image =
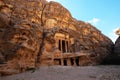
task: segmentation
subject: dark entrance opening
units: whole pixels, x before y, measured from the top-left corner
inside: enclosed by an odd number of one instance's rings
[[[66,41],[66,42],[67,51],[65,52],[69,52],[68,45],[68,41]]]
[[[62,40],[62,52],[65,53],[66,51],[65,44],[65,40]]]
[[[79,66],[79,59],[78,56],[75,60],[77,66]]]
[[[64,62],[64,66],[67,66],[67,60],[65,58]]]
[[[70,60],[72,67],[74,64],[74,59],[71,58]]]
[[[59,40],[59,46],[58,47],[61,52],[61,40]]]

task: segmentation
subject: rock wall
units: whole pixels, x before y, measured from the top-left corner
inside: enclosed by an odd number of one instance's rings
[[[1,0],[0,3],[0,56],[1,54],[0,62],[1,64],[0,68],[0,72],[2,73],[7,72],[4,74],[11,74],[10,72],[14,73],[18,73],[25,70],[25,69],[30,68],[34,68],[35,66],[36,59],[39,52],[40,45],[42,41],[42,34],[43,32],[41,24],[41,20],[40,16],[42,11],[44,0],[43,2],[38,1],[26,0]],[[2,65],[3,64],[5,65]]]
[[[69,37],[69,41],[72,42],[69,44],[70,50],[74,53],[79,52],[77,53],[81,53],[82,51],[89,54],[89,57],[86,57],[80,60],[82,65],[88,65],[90,63],[91,65],[96,64],[94,65],[101,63],[101,62],[105,57],[111,53],[111,49],[113,44],[112,41],[103,34],[102,35],[101,31],[100,31],[90,24],[82,21],[79,21],[73,18],[72,17],[68,10],[66,10],[63,6],[58,3],[53,2],[49,2],[51,3],[46,4],[45,8],[43,12],[43,21],[45,26],[46,34],[46,35],[49,34],[49,36],[46,36],[45,46],[46,45],[51,45],[51,49],[47,51],[46,48],[48,47],[44,47],[43,55],[44,53],[48,54],[52,52],[56,53],[54,52],[59,48],[55,46],[56,41],[58,44],[57,39],[54,39],[55,34],[57,33],[61,33],[67,35],[68,33]],[[73,42],[72,40],[73,38]],[[57,7],[54,7],[55,6]]]
[[[113,46],[112,53],[110,55],[106,56],[107,57],[103,60],[102,64],[109,65],[120,65],[120,37],[118,37],[117,40],[116,40],[114,45]]]
[[[116,40],[114,45],[112,46],[112,50],[111,54],[106,57],[103,61],[102,64],[106,64],[109,65],[107,64],[114,65],[120,65],[120,29],[119,29],[115,32],[117,36],[118,34],[119,36]]]
[[[37,66],[41,64],[40,62],[42,58],[41,55],[46,54],[50,55],[58,50],[56,46],[56,41],[55,37],[54,37],[56,33],[69,34],[70,36],[71,44],[73,43],[74,44],[69,46],[73,52],[76,52],[85,51],[90,53],[90,56],[86,58],[82,58],[88,60],[88,58],[90,59],[92,63],[96,63],[99,64],[105,57],[107,55],[112,52],[111,51],[111,45],[113,44],[111,40],[101,33],[100,31],[90,24],[82,21],[79,21],[73,18],[68,10],[58,3],[54,2],[49,2],[49,3],[43,0],[1,0],[0,3],[0,73],[3,75],[18,73],[26,70],[31,68],[35,68]],[[82,61],[87,65],[83,59]],[[49,61],[48,63],[45,64],[49,64]],[[73,46],[78,46],[76,47]]]
[[[114,57],[112,57],[113,61],[113,64],[119,64],[120,66],[120,36],[119,36],[116,41],[114,47],[114,54],[113,52]]]

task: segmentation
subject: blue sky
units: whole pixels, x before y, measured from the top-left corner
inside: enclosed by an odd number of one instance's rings
[[[98,28],[101,32],[113,40],[113,42],[115,41],[118,36],[114,33],[116,29],[120,28],[120,0],[47,0],[50,1],[55,1],[60,3],[69,10],[72,16],[77,19],[80,20],[91,23],[93,25]]]

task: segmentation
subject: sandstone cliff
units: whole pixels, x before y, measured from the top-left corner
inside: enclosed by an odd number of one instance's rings
[[[58,3],[54,2],[49,2],[49,3],[43,0],[1,0],[0,3],[0,73],[3,74],[9,74],[18,73],[26,70],[31,68],[35,68],[37,66],[41,64],[40,61],[47,64],[50,64],[49,59],[50,58],[47,58],[48,62],[45,62],[46,58],[40,57],[44,54],[48,54],[48,56],[56,52],[58,53],[58,47],[56,47],[56,41],[57,37],[61,36],[67,38],[68,42],[66,40],[67,47],[68,48],[64,48],[65,44],[65,41],[62,42],[63,52],[67,50],[63,50],[66,49],[70,51],[68,52],[74,53],[78,53],[82,52],[90,54],[89,55],[89,56],[81,58],[81,63],[82,65],[95,64],[99,64],[106,56],[107,55],[111,53],[111,45],[113,45],[112,41],[100,32],[100,31],[90,24],[82,21],[79,21],[73,18],[68,10]],[[58,35],[59,33],[59,36],[55,36]],[[65,36],[68,35],[69,37]]]
[[[112,46],[112,50],[111,54],[106,57],[103,61],[103,64],[108,64],[106,65],[110,64],[115,65],[120,65],[120,30],[119,28],[116,32],[117,36],[118,34],[119,36],[116,40],[114,45]]]

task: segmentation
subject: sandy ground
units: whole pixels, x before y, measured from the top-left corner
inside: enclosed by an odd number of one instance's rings
[[[0,77],[0,80],[120,80],[120,66],[116,66],[114,65],[108,66],[108,65],[106,66],[93,66],[79,67],[63,66],[53,66],[45,67],[41,67],[37,70],[34,71],[36,72],[30,71],[28,71],[23,73],[10,76]]]

